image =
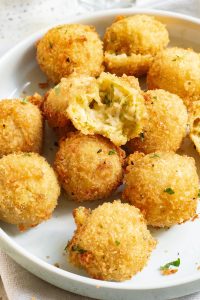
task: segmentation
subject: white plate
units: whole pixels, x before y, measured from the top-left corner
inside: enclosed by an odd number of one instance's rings
[[[45,280],[61,288],[83,295],[101,299],[132,299],[136,300],[149,299],[167,299],[191,293],[200,290],[200,271],[196,270],[200,262],[200,221],[188,222],[180,226],[175,226],[168,230],[156,230],[151,232],[158,240],[158,245],[152,255],[147,267],[140,273],[130,280],[121,283],[100,281],[89,278],[85,273],[69,265],[66,258],[63,254],[66,243],[72,236],[75,227],[71,213],[76,204],[66,200],[64,196],[59,202],[58,206],[51,219],[34,228],[20,234],[16,227],[2,222],[0,232],[0,242],[3,249],[16,261],[28,270]],[[27,39],[15,47],[0,60],[0,75],[1,81],[0,98],[19,96],[24,87],[29,94],[39,90],[38,83],[46,80],[36,64],[34,44],[37,40],[46,30],[44,30]],[[111,24],[115,15],[129,15],[137,13],[142,13],[154,15],[166,24],[170,34],[171,45],[176,45],[193,48],[198,51],[200,50],[200,21],[197,19],[167,12],[155,11],[145,11],[132,9],[99,12],[90,16],[66,20],[67,22],[91,24],[95,25],[101,35],[107,26]],[[182,261],[178,272],[170,276],[160,276],[159,267],[167,262],[177,259],[178,255]],[[53,157],[55,148],[54,144],[55,138],[50,130],[48,131],[46,141],[46,151],[50,162]],[[199,165],[198,156],[191,144],[186,139],[184,148],[188,154],[194,155]],[[89,207],[95,207],[101,202],[94,202]],[[55,268],[54,263],[59,263],[60,268]]]

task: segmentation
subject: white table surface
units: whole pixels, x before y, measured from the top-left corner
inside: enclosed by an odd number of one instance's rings
[[[16,44],[31,34],[50,24],[65,20],[70,16],[76,14],[84,13],[86,10],[78,5],[77,0],[0,0],[0,57]],[[137,3],[138,7],[150,7],[188,14],[196,17],[200,17],[200,0],[138,0]],[[0,281],[0,300],[7,300],[7,299],[1,280]]]

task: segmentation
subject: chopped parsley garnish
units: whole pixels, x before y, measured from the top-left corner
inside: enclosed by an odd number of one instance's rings
[[[55,90],[55,94],[58,95],[59,95],[60,91],[60,85],[58,85],[53,89]]]
[[[25,98],[24,98],[21,100],[22,104],[27,104],[28,102],[29,101]]]
[[[100,149],[96,152],[99,153],[103,152],[102,151],[102,149]]]
[[[153,99],[157,100],[157,96],[153,96]]]
[[[180,258],[177,259],[177,260],[170,262],[160,267],[160,270],[165,270],[169,269],[169,268],[174,266],[175,267],[179,267],[180,265]]]
[[[175,193],[173,189],[169,187],[165,189],[164,192],[165,192],[171,195]]]
[[[116,151],[114,150],[110,150],[108,153],[108,155],[112,155],[116,154]]]
[[[66,245],[64,249],[64,251],[68,251],[67,250],[68,245]]]
[[[154,154],[149,157],[151,158],[159,158],[160,156],[158,154],[154,153]]]
[[[88,251],[81,248],[80,247],[79,245],[73,245],[72,247],[72,251],[75,251],[81,254],[83,254],[87,252]]]
[[[200,191],[199,189],[198,196],[200,199]]]
[[[120,241],[116,240],[115,239],[115,243],[118,247],[120,245]]]
[[[141,132],[139,135],[142,142],[143,142],[145,135],[144,137],[144,132]]]

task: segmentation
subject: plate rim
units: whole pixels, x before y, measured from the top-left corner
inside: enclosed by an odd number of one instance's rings
[[[57,268],[49,263],[46,262],[40,258],[29,252],[21,246],[14,241],[12,239],[1,227],[0,230],[0,247],[19,264],[23,265],[20,260],[13,256],[17,255],[21,260],[26,259],[26,262],[32,264],[38,268],[46,271],[50,274],[54,274],[62,276],[65,279],[70,279],[77,282],[89,285],[95,287],[99,287],[109,289],[136,291],[149,290],[156,290],[166,288],[175,287],[179,287],[186,284],[193,283],[200,280],[200,274],[185,276],[183,280],[182,278],[176,279],[172,282],[167,280],[163,283],[155,284],[147,284],[144,286],[138,285],[133,287],[129,286],[123,286],[118,282],[104,281],[91,278],[80,275],[61,269]],[[142,13],[157,16],[163,16],[190,22],[196,24],[200,26],[200,19],[195,17],[173,12],[154,9],[136,8],[127,8],[125,9],[113,9],[105,10],[89,13],[82,15],[76,15],[70,16],[66,21],[62,20],[59,22],[50,23],[50,25],[44,27],[40,30],[35,32],[20,42],[10,49],[9,49],[7,53],[0,57],[0,66],[19,48],[23,47],[25,44],[27,49],[33,41],[36,42],[39,37],[47,30],[53,26],[57,24],[62,24],[72,22],[76,22],[87,21],[87,19],[91,20],[97,17],[101,17],[113,15],[123,14],[127,15],[134,14],[138,14]],[[36,276],[38,275],[33,272]]]

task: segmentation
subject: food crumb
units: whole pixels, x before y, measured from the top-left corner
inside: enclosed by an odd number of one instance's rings
[[[199,218],[199,215],[197,214],[195,214],[191,220],[192,222],[198,218]]]
[[[41,89],[45,89],[49,87],[49,83],[47,82],[42,82],[44,83],[40,83],[38,84]]]
[[[200,264],[198,267],[197,265],[197,270],[200,270]]]
[[[164,276],[173,274],[177,272],[179,270],[177,269],[163,269],[162,271],[161,269],[161,274],[164,275]]]
[[[54,266],[58,268],[60,268],[60,267],[59,263],[55,263]]]

